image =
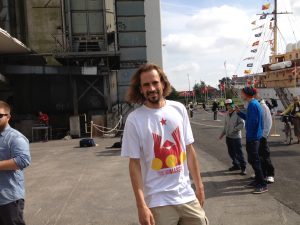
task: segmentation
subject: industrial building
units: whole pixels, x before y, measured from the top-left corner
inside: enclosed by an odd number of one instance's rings
[[[92,120],[106,126],[113,126],[121,114],[126,116],[131,106],[126,103],[125,98],[132,74],[140,64],[147,62],[153,62],[162,66],[162,53],[160,11],[160,0],[16,0],[0,0],[0,70],[0,99],[8,102],[13,108],[12,124],[30,139],[32,138],[32,127],[36,125],[38,111],[43,111],[49,115],[53,138],[61,138],[70,130],[71,135],[80,137],[87,132],[87,127]]]

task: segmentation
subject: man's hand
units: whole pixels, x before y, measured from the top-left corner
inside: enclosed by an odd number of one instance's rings
[[[141,225],[155,225],[154,217],[153,216],[151,210],[146,206],[142,206],[144,207],[138,207],[138,211],[139,221]]]
[[[221,134],[219,138],[221,140],[224,136],[224,134]]]
[[[235,110],[238,114],[240,112],[240,108],[239,107],[235,105]]]
[[[202,208],[204,206],[205,198],[204,186],[203,186],[198,189],[196,189],[195,193],[198,200]]]

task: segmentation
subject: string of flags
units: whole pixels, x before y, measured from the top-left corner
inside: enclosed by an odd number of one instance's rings
[[[248,60],[253,60],[255,58],[253,57],[246,57],[248,58],[244,58],[243,61]]]
[[[269,9],[271,4],[270,3],[266,3],[262,5],[262,10],[268,10]]]
[[[261,37],[262,33],[262,32],[255,34],[255,37]]]
[[[263,12],[260,15],[257,20],[252,21],[251,24],[255,27],[251,29],[254,31],[259,30],[261,31],[256,32],[254,35],[255,38],[261,38],[263,34],[263,30],[265,26],[265,24],[260,24],[256,21],[265,20],[268,16],[272,14],[266,11],[269,10],[271,6],[271,4],[270,2],[266,2],[268,3],[263,4],[261,8]],[[251,61],[246,63],[246,67],[248,67],[244,70],[244,74],[247,75],[251,74],[252,71],[250,70],[253,68],[254,64],[255,56],[251,56],[244,58],[243,61]],[[256,53],[258,52],[258,49],[261,43],[265,41],[256,40],[252,43],[250,52],[255,54]],[[269,28],[273,30],[273,26],[272,21],[274,20],[274,16],[270,19],[270,23]],[[268,42],[271,46],[274,44],[274,40],[268,40],[264,42]]]

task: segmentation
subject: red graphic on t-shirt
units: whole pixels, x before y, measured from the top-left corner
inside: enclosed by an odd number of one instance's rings
[[[168,168],[173,168],[179,165],[183,164],[186,158],[186,154],[182,150],[182,148],[180,142],[180,132],[178,127],[172,132],[172,136],[175,142],[175,143],[167,139],[161,147],[162,139],[160,135],[153,133],[154,147],[154,151],[155,157],[152,161],[152,169],[157,170]]]
[[[161,126],[166,125],[167,120],[163,118],[162,118],[160,122],[160,123],[163,125]]]

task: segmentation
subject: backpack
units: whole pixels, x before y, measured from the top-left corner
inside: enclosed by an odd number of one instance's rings
[[[83,138],[85,139],[81,139],[79,145],[80,143],[80,147],[94,147],[95,145],[95,143],[93,139],[91,138]]]

